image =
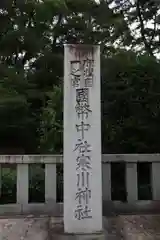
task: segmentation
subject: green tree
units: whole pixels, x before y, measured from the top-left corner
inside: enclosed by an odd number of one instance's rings
[[[150,140],[158,127],[158,111],[153,119],[152,114],[153,109],[158,109],[159,73],[159,63],[154,58],[159,50],[159,18],[158,3],[153,5],[151,1],[139,0],[135,2],[131,0],[124,1],[106,0],[97,1],[73,0],[29,0],[25,1],[3,0],[0,4],[0,107],[0,131],[4,148],[13,146],[13,142],[26,153],[53,152],[62,152],[62,102],[63,94],[62,90],[63,82],[63,43],[85,43],[101,45],[102,67],[102,112],[103,134],[108,137],[103,137],[103,150],[108,152],[157,151],[158,143],[150,148]],[[153,19],[153,26],[148,27],[148,23]],[[154,89],[150,90],[151,85],[155,86]],[[126,48],[131,50],[126,53]],[[147,103],[143,103],[143,97]],[[139,126],[140,130],[135,130]],[[135,29],[138,34],[134,33]],[[133,134],[137,131],[137,135]]]
[[[111,58],[105,59],[102,66],[102,124],[103,152],[117,153],[144,153],[159,152],[159,142],[160,144],[159,133],[160,129],[158,123],[160,119],[160,81],[159,83],[160,66],[159,62],[155,60],[155,58],[144,55],[138,56],[132,52],[125,52],[121,51]]]
[[[62,90],[60,87],[56,87],[50,92],[46,93],[48,99],[46,103],[46,106],[42,108],[41,120],[40,125],[39,131],[40,135],[40,144],[39,148],[41,153],[54,153],[58,154],[63,153],[63,143],[62,145],[63,139],[63,110],[62,112],[63,106]]]
[[[160,34],[160,14],[159,10],[160,6],[160,2],[156,0],[115,0],[117,1],[112,0],[112,4],[114,11],[120,11],[123,15],[130,29],[131,36],[132,40],[130,46],[131,47],[137,52],[146,52],[151,56],[156,56],[160,51],[160,46],[159,42]],[[113,4],[114,1],[117,4]]]

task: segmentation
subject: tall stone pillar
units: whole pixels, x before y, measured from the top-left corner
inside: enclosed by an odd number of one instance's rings
[[[93,233],[102,231],[102,191],[101,168],[101,128],[100,95],[100,46],[84,45],[65,45],[64,70],[64,227],[66,233]]]

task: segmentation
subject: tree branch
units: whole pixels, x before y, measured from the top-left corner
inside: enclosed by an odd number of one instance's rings
[[[137,0],[136,7],[137,11],[137,15],[139,19],[140,25],[140,30],[143,42],[145,46],[146,51],[150,54],[148,55],[154,56],[154,55],[150,46],[150,43],[148,43],[146,38],[145,35],[145,29],[144,24],[141,13],[140,2],[141,1]]]
[[[156,28],[157,24],[156,25],[157,21],[156,23],[157,18],[157,14],[155,12],[155,16],[153,17],[155,17],[154,22],[154,28],[152,36],[150,40],[150,43],[151,45],[156,32]]]
[[[54,37],[52,45],[52,48],[53,50],[56,44],[56,41],[59,35],[56,31],[56,27],[57,28],[60,26],[63,16],[62,14],[59,14],[57,23],[54,29],[55,34]]]

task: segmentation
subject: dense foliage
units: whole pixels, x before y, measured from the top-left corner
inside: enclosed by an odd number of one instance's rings
[[[63,43],[88,43],[101,45],[102,121],[102,134],[103,152],[159,152],[160,130],[159,122],[160,118],[160,64],[157,58],[160,50],[160,22],[159,1],[149,0],[103,0],[97,1],[90,0],[0,0],[0,137],[0,153],[62,153],[63,111]]]

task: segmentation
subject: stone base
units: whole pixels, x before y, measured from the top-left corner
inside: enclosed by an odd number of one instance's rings
[[[50,236],[52,240],[103,240],[107,239],[104,233],[86,234],[68,234],[62,233],[56,234],[54,233]]]
[[[105,232],[99,232],[91,234],[68,234],[64,232],[63,218],[56,218],[58,217],[50,219],[50,225],[49,227],[50,231],[49,236],[50,234],[50,239],[55,240],[103,240],[107,239]]]

